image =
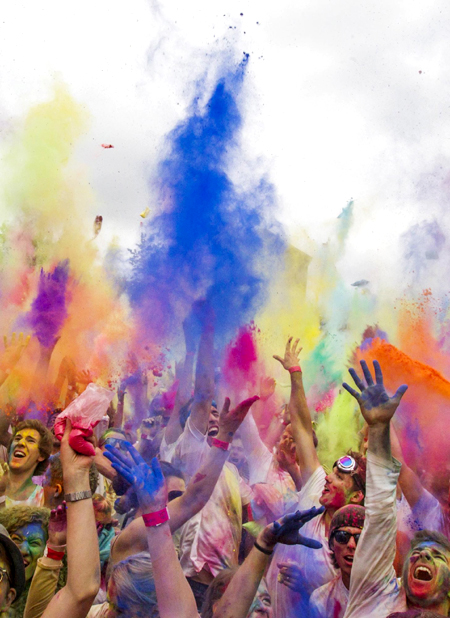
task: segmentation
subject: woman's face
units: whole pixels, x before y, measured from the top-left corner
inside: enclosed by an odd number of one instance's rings
[[[11,538],[18,547],[22,555],[25,568],[25,576],[27,582],[32,578],[36,568],[38,559],[44,555],[47,536],[40,523],[33,522],[18,529],[11,534]]]

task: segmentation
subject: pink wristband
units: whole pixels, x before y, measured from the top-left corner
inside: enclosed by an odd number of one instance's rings
[[[222,441],[216,438],[213,438],[212,442],[212,446],[214,446],[222,450],[227,451],[229,450],[230,443],[228,442]]]
[[[299,366],[294,366],[288,369],[289,373],[299,372],[302,373],[301,367]]]
[[[45,555],[49,558],[56,561],[60,561],[64,559],[65,551],[57,551],[51,548],[47,545]]]
[[[162,510],[142,515],[143,520],[146,527],[158,526],[168,521],[170,517],[169,518],[169,513],[167,507]]]

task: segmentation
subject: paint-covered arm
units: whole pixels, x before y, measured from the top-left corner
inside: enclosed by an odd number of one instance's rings
[[[394,611],[399,600],[399,591],[393,564],[396,548],[397,523],[396,516],[396,490],[401,464],[391,456],[390,424],[402,397],[407,389],[406,385],[400,386],[393,397],[389,397],[384,387],[381,369],[378,362],[374,360],[375,384],[365,361],[360,362],[366,381],[365,385],[353,368],[349,371],[360,393],[344,383],[344,387],[357,399],[362,414],[368,426],[367,472],[365,505],[366,511],[365,525],[355,555],[351,577],[349,600],[345,618],[361,618],[369,615],[375,618],[384,617]]]
[[[258,428],[251,412],[248,413],[239,430],[239,435],[241,438],[244,446],[249,472],[249,485],[253,485],[257,483],[266,483],[267,477],[273,459],[273,455],[260,436]]]
[[[286,370],[290,372],[291,382],[291,391],[289,405],[289,409],[293,435],[300,467],[302,483],[305,484],[320,465],[314,443],[312,421],[306,398],[303,382],[302,374],[299,363],[299,354],[302,348],[297,349],[299,342],[298,338],[292,345],[293,338],[290,337],[286,345],[284,358],[275,355],[274,358],[280,362]]]
[[[206,434],[207,431],[211,406],[214,396],[214,314],[212,309],[207,302],[204,302],[198,314],[202,324],[202,329],[197,360],[194,391],[194,398],[191,415],[191,421],[194,427],[202,434]]]
[[[249,554],[234,576],[218,603],[214,612],[214,618],[246,618],[258,589],[261,580],[270,560],[271,555],[277,543],[281,543],[290,545],[301,544],[316,550],[322,547],[320,542],[302,536],[299,532],[300,528],[308,521],[322,512],[324,508],[318,509],[314,508],[303,512],[298,511],[283,518],[267,526],[259,533],[255,545],[251,550]]]
[[[184,336],[186,349],[186,353],[182,369],[181,369],[174,407],[165,431],[165,440],[168,445],[173,444],[178,439],[182,432],[182,428],[180,422],[180,410],[188,403],[192,393],[194,364],[196,348],[196,340],[194,334],[194,326],[191,314],[183,323]]]
[[[92,498],[67,503],[67,552],[68,566],[67,583],[52,600],[43,614],[43,618],[85,618],[98,591],[100,583],[100,567],[98,551],[93,552],[92,548],[98,548],[98,540]],[[61,461],[63,469],[63,475],[64,487],[66,494],[78,492],[90,491],[89,474],[92,458],[80,455],[71,448],[68,442],[71,426],[67,420],[64,436],[61,442]]]

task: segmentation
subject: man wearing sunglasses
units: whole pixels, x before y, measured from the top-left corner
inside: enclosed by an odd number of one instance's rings
[[[359,505],[347,505],[335,512],[330,525],[329,546],[335,566],[339,571],[338,575],[332,580],[314,591],[310,598],[310,618],[316,618],[343,618],[347,606],[351,574],[355,552],[364,525],[365,513],[365,508]]]

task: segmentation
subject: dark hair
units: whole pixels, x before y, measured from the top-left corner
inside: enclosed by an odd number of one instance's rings
[[[39,476],[43,474],[47,467],[48,461],[53,449],[53,435],[49,429],[40,421],[36,419],[28,419],[18,423],[14,429],[13,440],[16,434],[24,429],[29,429],[36,430],[40,436],[39,445],[38,445],[40,456],[44,458],[41,462],[38,462],[32,476]]]
[[[201,613],[201,618],[213,618],[213,606],[223,595],[231,580],[237,571],[238,567],[224,568],[212,581],[209,585],[204,598]]]
[[[47,538],[48,536],[48,524],[50,516],[50,510],[46,508],[29,505],[14,505],[0,510],[0,522],[7,530],[11,536],[16,530],[32,523],[38,523],[42,526]]]
[[[351,474],[355,487],[363,493],[365,498],[366,492],[366,476],[367,462],[366,458],[361,453],[351,450],[347,453],[356,460],[357,467],[356,471]]]
[[[446,551],[450,553],[450,542],[447,537],[437,531],[424,529],[415,533],[411,541],[410,549],[412,550],[420,544],[424,542],[431,542],[439,545],[445,549]]]
[[[164,478],[173,477],[179,478],[185,480],[183,473],[181,470],[170,463],[165,461],[159,461],[160,465]]]
[[[63,470],[60,457],[60,453],[56,453],[49,458],[49,466],[50,482],[52,486],[59,484],[63,487]],[[98,485],[99,479],[99,474],[95,464],[91,464],[89,472],[89,481],[91,492],[94,494]]]

